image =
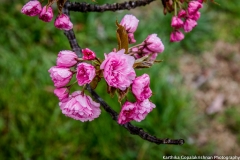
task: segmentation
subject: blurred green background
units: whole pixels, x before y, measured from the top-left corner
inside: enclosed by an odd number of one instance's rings
[[[55,29],[53,22],[47,23],[42,22],[36,17],[29,17],[20,13],[21,8],[27,1],[14,1],[0,0],[0,31],[0,123],[0,160],[11,159],[79,159],[83,160],[94,159],[162,159],[162,155],[214,155],[219,146],[212,141],[208,141],[205,145],[197,145],[194,140],[201,131],[200,125],[207,125],[209,119],[216,118],[212,116],[207,116],[198,110],[198,105],[191,91],[184,84],[183,77],[179,70],[179,62],[184,55],[201,56],[204,51],[211,50],[212,44],[220,39],[232,44],[239,43],[240,31],[239,27],[240,1],[236,0],[229,1],[221,0],[214,0],[221,5],[205,4],[202,10],[202,16],[198,22],[198,26],[190,33],[186,34],[185,39],[179,43],[169,43],[171,14],[163,15],[160,1],[154,2],[146,7],[142,7],[129,11],[97,13],[75,13],[71,12],[72,20],[77,39],[82,48],[92,48],[100,58],[105,53],[109,53],[117,44],[115,34],[115,20],[120,21],[125,14],[134,14],[140,21],[135,36],[138,43],[142,42],[150,33],[157,33],[165,45],[165,51],[157,58],[165,62],[155,65],[150,69],[138,71],[138,76],[147,71],[151,78],[151,85],[154,95],[151,99],[157,106],[143,122],[133,124],[160,138],[185,139],[185,144],[181,146],[167,145],[156,145],[143,140],[137,136],[133,136],[129,132],[112,120],[110,116],[102,109],[102,113],[99,118],[91,122],[84,123],[65,117],[61,112],[58,105],[58,100],[53,93],[53,84],[49,76],[48,69],[56,63],[56,58],[59,51],[70,49],[69,43],[61,30]],[[235,135],[239,137],[240,119],[235,109],[225,110],[220,117],[221,123],[228,123],[225,114],[232,116]],[[105,85],[102,81],[97,90],[98,94],[119,113],[120,107],[116,98],[112,99],[106,94]],[[98,0],[99,5],[105,2],[102,0]],[[108,3],[113,3],[113,0],[109,0]],[[89,0],[90,3],[95,3]]]

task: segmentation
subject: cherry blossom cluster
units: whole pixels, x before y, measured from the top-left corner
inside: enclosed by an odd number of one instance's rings
[[[56,66],[51,67],[49,70],[50,76],[56,88],[54,91],[55,95],[59,98],[60,103],[59,104],[63,114],[74,119],[82,121],[90,121],[98,117],[101,113],[100,104],[93,101],[90,96],[86,95],[84,92],[84,86],[88,84],[97,86],[99,79],[104,78],[107,84],[109,93],[113,95],[116,91],[121,105],[123,100],[124,100],[118,119],[118,124],[124,124],[132,120],[140,122],[145,119],[146,115],[152,111],[155,106],[150,100],[152,93],[150,86],[150,78],[148,74],[144,74],[140,76],[136,75],[135,69],[149,67],[156,62],[155,60],[158,54],[164,52],[164,46],[160,38],[155,34],[151,34],[141,43],[131,47],[127,51],[124,49],[118,49],[120,50],[113,49],[113,51],[105,55],[105,59],[103,60],[98,59],[93,51],[87,48],[82,50],[83,56],[82,58],[78,58],[74,52],[70,51],[60,51],[57,58]],[[139,20],[134,15],[125,15],[120,24],[124,29],[126,31],[128,43],[135,43],[134,34],[137,28]],[[71,95],[70,92],[71,87],[76,83],[71,80],[76,73],[76,82],[79,86],[83,86],[83,91],[74,91]],[[128,101],[126,95],[131,92],[135,98],[135,102]]]
[[[95,76],[95,67],[92,65],[85,62],[77,63],[80,61],[75,53],[71,51],[65,50],[59,52],[57,59],[56,66],[54,66],[49,69],[50,75],[53,81],[56,88],[54,91],[55,95],[59,98],[60,102],[59,104],[63,114],[67,116],[83,122],[86,121],[90,121],[98,117],[101,112],[100,108],[100,104],[93,101],[90,96],[85,95],[84,92],[75,91],[70,95],[69,93],[71,85],[67,86],[67,85],[72,79],[74,74],[76,74],[77,83],[80,87],[91,82]],[[82,60],[95,60],[95,53],[87,48],[82,50],[84,55]]]
[[[31,0],[23,6],[21,10],[21,14],[22,13],[29,16],[38,16],[40,20],[44,21],[45,22],[50,22],[53,18],[53,10],[51,6],[49,4],[42,7],[41,3],[37,0]],[[56,17],[54,24],[56,28],[63,30],[69,30],[73,28],[73,24],[71,22],[69,18],[66,14],[62,14],[62,13]]]
[[[170,41],[173,42],[178,42],[184,39],[184,34],[180,31],[181,27],[186,33],[192,31],[193,28],[197,26],[197,21],[200,17],[201,13],[199,11],[203,6],[203,0],[195,0],[187,1],[187,7],[184,8],[185,0],[181,0],[178,2],[179,1],[174,1],[173,6],[176,2],[180,6],[180,10],[177,15],[172,16],[171,27],[174,29],[170,36]],[[175,8],[175,13],[178,13],[176,12],[177,8]]]

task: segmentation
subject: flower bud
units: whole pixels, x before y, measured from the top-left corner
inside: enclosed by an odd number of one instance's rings
[[[134,37],[134,34],[132,33],[128,33],[128,40],[129,44],[135,43],[136,41]]]
[[[125,15],[121,21],[120,24],[121,25],[125,28],[128,34],[128,38],[129,44],[135,43],[137,41],[134,38],[134,34],[132,34],[136,31],[138,24],[139,21],[135,16],[131,15]]]
[[[54,91],[54,93],[59,99],[61,101],[69,97],[69,92],[68,88],[56,88]]]
[[[196,21],[200,18],[201,14],[198,10],[197,12],[191,15],[189,15],[189,17],[187,18],[189,18]]]
[[[45,22],[50,22],[52,20],[53,16],[53,11],[51,6],[48,7],[48,8],[45,6],[44,6],[39,16],[39,19],[43,20]]]
[[[77,62],[76,58],[77,59],[78,58],[76,54],[74,52],[67,50],[63,50],[65,51],[60,51],[57,58],[57,66],[62,67],[70,67],[74,66]]]
[[[54,23],[55,27],[62,30],[69,30],[73,28],[73,24],[71,22],[69,18],[66,14],[63,14],[59,15],[56,19]]]
[[[95,53],[91,50],[87,48],[83,49],[82,50],[83,56],[83,60],[94,60],[96,57]]]
[[[182,9],[182,11],[181,9],[178,13],[178,17],[181,18],[185,18],[187,14],[186,15],[186,11]]]
[[[147,54],[150,53],[162,53],[164,50],[164,46],[160,38],[156,36],[158,35],[157,34],[152,34],[148,36],[144,41],[145,45],[144,46],[143,52],[146,54],[147,52]]]
[[[171,33],[170,37],[170,41],[173,42],[178,42],[182,40],[183,38],[184,40],[184,34],[178,30],[175,30]]]
[[[125,15],[122,20],[121,19],[120,25],[124,26],[127,32],[130,33],[134,33],[136,31],[138,24],[139,21],[135,16],[131,15]]]
[[[183,25],[183,21],[179,18],[177,16],[173,16],[172,18],[171,25],[173,28],[178,29],[182,27]]]
[[[22,13],[29,16],[34,16],[39,15],[42,9],[41,3],[39,1],[35,0],[36,1],[30,1],[23,6],[21,10],[21,14]]]
[[[188,5],[188,14],[191,15],[198,11],[199,9],[203,7],[203,6],[200,2],[196,1],[190,1]]]
[[[197,24],[197,22],[196,21],[189,18],[185,20],[187,21],[184,22],[183,28],[185,32],[190,32]]]
[[[90,64],[86,63],[79,63],[77,66],[77,71],[76,78],[78,82],[79,86],[84,86],[82,85],[88,84],[92,81],[96,74],[95,71],[95,67]]]
[[[72,77],[72,73],[69,68],[64,68],[56,66],[51,67],[48,71],[50,74],[50,78],[51,76],[53,83],[54,81],[54,86],[58,88],[63,87],[69,83]]]

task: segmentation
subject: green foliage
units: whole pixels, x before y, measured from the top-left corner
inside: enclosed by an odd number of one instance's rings
[[[181,76],[178,72],[177,61],[184,49],[189,49],[194,52],[201,52],[203,42],[209,37],[210,25],[210,20],[203,17],[198,26],[182,43],[169,43],[171,15],[163,16],[160,7],[155,10],[144,13],[139,10],[125,11],[118,13],[93,13],[87,14],[71,13],[78,41],[83,48],[89,47],[96,52],[99,57],[103,58],[103,53],[109,53],[113,48],[117,48],[116,29],[115,20],[120,21],[124,14],[129,13],[136,14],[140,21],[135,37],[138,42],[142,42],[150,33],[157,33],[164,43],[166,50],[159,58],[165,61],[156,65],[152,69],[139,71],[138,76],[147,71],[151,78],[151,85],[154,95],[151,99],[156,105],[156,109],[151,112],[143,122],[134,124],[159,137],[166,138],[183,138],[187,142],[182,146],[160,146],[150,143],[130,134],[124,128],[117,125],[103,109],[100,117],[92,122],[82,123],[66,117],[60,111],[57,98],[52,93],[54,88],[48,73],[48,69],[55,64],[57,53],[61,50],[70,49],[69,43],[61,30],[54,28],[53,22],[47,23],[42,22],[36,17],[28,17],[19,13],[24,1],[20,1],[10,4],[3,2],[0,7],[1,23],[0,28],[1,32],[0,41],[0,82],[1,86],[0,99],[0,131],[1,135],[0,148],[0,159],[98,159],[161,159],[163,155],[179,155],[212,154],[207,148],[198,148],[188,142],[188,137],[195,132],[194,124],[195,114],[191,97],[182,86]],[[96,91],[119,113],[120,107],[115,96],[112,100],[106,93],[106,85],[102,80]],[[152,4],[147,8],[152,8],[156,4]]]

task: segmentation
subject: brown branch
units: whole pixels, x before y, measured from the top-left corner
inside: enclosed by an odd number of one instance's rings
[[[95,4],[91,4],[84,2],[81,3],[77,2],[66,2],[65,6],[71,11],[82,12],[98,12],[111,11],[124,10],[128,10],[133,9],[137,7],[144,6],[151,3],[152,2],[156,0],[137,0],[135,1],[129,1],[121,3],[106,4],[100,5]]]
[[[140,136],[143,139],[153,143],[160,144],[169,144],[180,145],[184,144],[184,140],[182,139],[174,139],[176,140],[165,138],[167,139],[160,139],[154,136],[153,136],[146,132],[141,128],[134,126],[130,123],[125,123],[127,124],[120,125],[122,126],[130,132],[131,134]],[[86,85],[86,88],[92,96],[97,102],[101,104],[105,111],[110,114],[113,120],[117,122],[118,117],[118,113],[111,108],[94,90],[89,86],[91,85]],[[82,54],[80,46],[78,44],[73,30],[68,30],[70,31],[64,31],[64,33],[68,39],[68,40],[73,51],[75,51],[79,58],[83,57],[82,56]],[[67,14],[69,17],[69,11],[66,3],[63,9],[63,13]]]

